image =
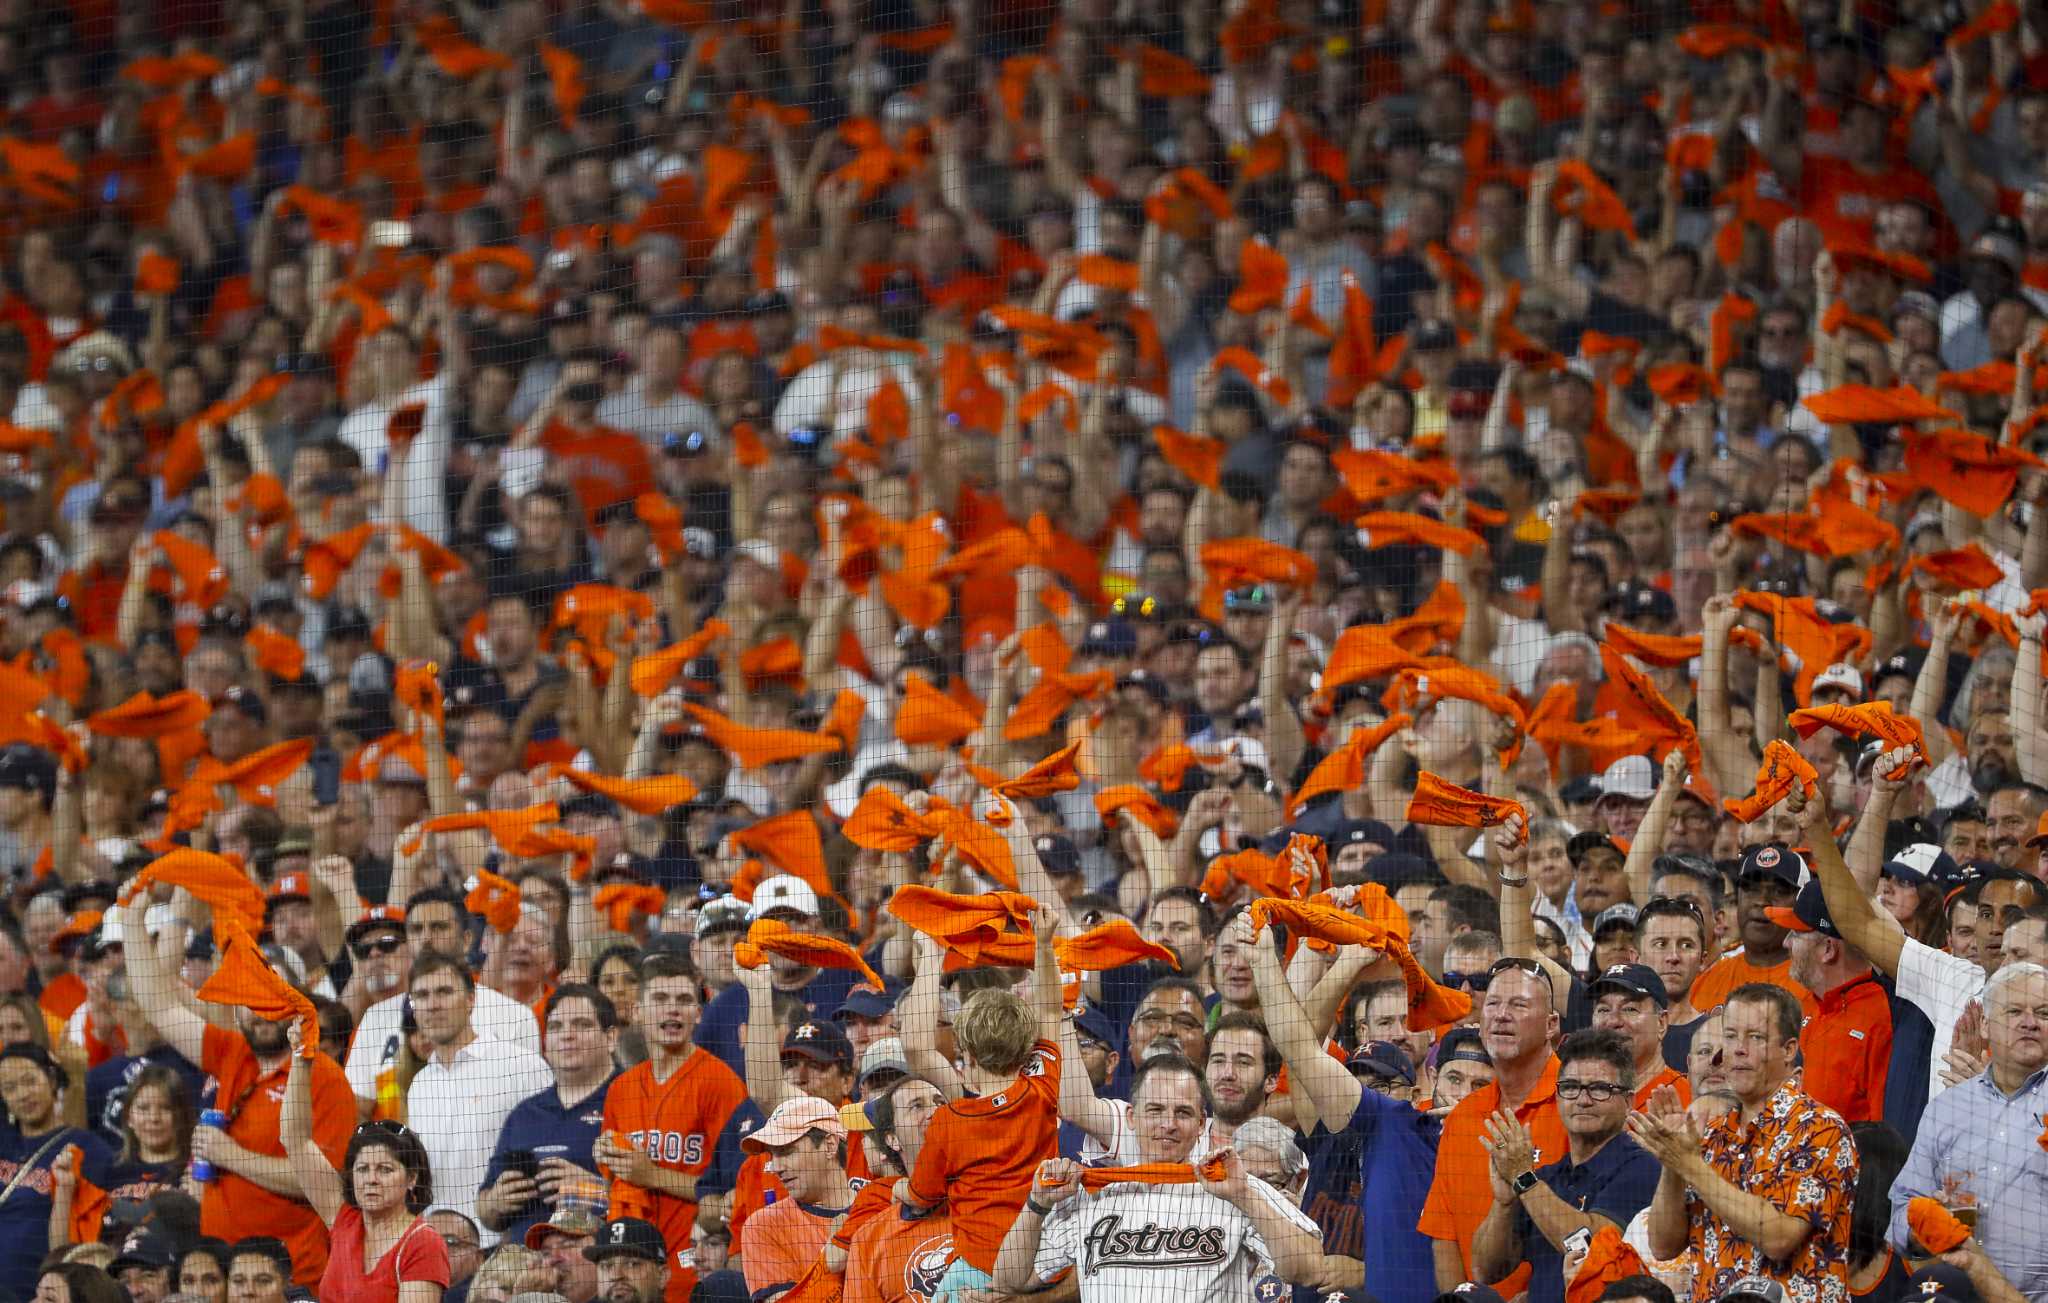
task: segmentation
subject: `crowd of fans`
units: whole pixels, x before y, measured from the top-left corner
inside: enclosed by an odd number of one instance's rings
[[[628,1303],[1270,1303],[2048,1302],[2048,426],[2048,4],[1590,0],[846,0],[753,7],[726,0],[77,0],[0,11],[0,1247],[0,1301]]]

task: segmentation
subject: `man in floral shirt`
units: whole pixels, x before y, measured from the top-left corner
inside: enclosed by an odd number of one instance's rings
[[[1847,1248],[1858,1159],[1849,1129],[1839,1116],[1801,1091],[1794,1075],[1802,1013],[1797,999],[1781,988],[1762,983],[1738,987],[1725,1005],[1724,1051],[1729,1088],[1743,1104],[1698,1132],[1670,1087],[1660,1088],[1647,1109],[1631,1118],[1631,1131],[1665,1169],[1649,1211],[1650,1249],[1661,1259],[1690,1249],[1701,1265],[1693,1283],[1695,1303],[1711,1303],[1737,1278],[1760,1274],[1782,1283],[1792,1303],[1848,1303]]]

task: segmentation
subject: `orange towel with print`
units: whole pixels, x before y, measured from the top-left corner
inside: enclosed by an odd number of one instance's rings
[[[732,631],[724,621],[714,618],[708,620],[693,634],[661,650],[636,657],[629,670],[629,684],[636,694],[645,698],[655,697],[668,689],[691,661],[704,654],[714,642],[728,635]]]
[[[432,817],[419,824],[420,835],[403,843],[399,848],[407,855],[417,854],[427,835],[466,830],[487,830],[498,845],[506,847],[525,832],[541,824],[557,822],[560,817],[558,804],[549,801],[517,809],[470,811]]]
[[[270,805],[275,803],[275,791],[307,762],[314,748],[314,738],[302,738],[265,747],[228,765],[220,765],[207,757],[195,768],[191,785],[232,786],[241,800],[250,804]]]
[[[1384,678],[1420,665],[1417,655],[1399,641],[1394,626],[1381,624],[1363,624],[1349,627],[1341,633],[1332,649],[1321,680],[1322,688],[1326,692],[1349,683]]]
[[[509,933],[517,925],[520,915],[520,891],[517,885],[498,875],[478,868],[467,878],[464,904],[468,911],[482,917],[493,930],[501,934]]]
[[[1226,590],[1262,582],[1298,587],[1314,583],[1317,574],[1315,563],[1306,553],[1253,537],[1242,537],[1205,543],[1200,550],[1201,564],[1210,580]]]
[[[658,915],[666,905],[666,894],[660,887],[649,885],[612,883],[598,889],[593,898],[593,909],[605,919],[613,932],[631,932],[633,918],[639,914]]]
[[[1076,742],[1060,749],[1015,777],[1006,779],[997,773],[969,764],[969,771],[982,786],[1005,802],[1017,800],[1039,800],[1059,792],[1074,790],[1080,786],[1080,777],[1073,766],[1081,744]],[[992,826],[1003,827],[1010,822],[1011,814],[1002,804],[985,817]]]
[[[1609,620],[1603,628],[1603,639],[1621,652],[1649,664],[1664,667],[1680,667],[1701,654],[1703,639],[1700,635],[1682,636],[1659,635],[1636,630]]]
[[[225,598],[230,587],[225,569],[210,549],[169,530],[158,530],[153,536],[153,542],[163,551],[172,574],[170,594],[202,607],[209,607]]]
[[[1363,789],[1366,776],[1368,758],[1391,737],[1414,722],[1411,716],[1405,712],[1397,712],[1379,724],[1355,730],[1346,741],[1319,761],[1296,792],[1287,801],[1285,811],[1289,819],[1311,799],[1329,792],[1343,792]]]
[[[1964,429],[1954,428],[1907,436],[1905,468],[1916,483],[1933,490],[1939,497],[1977,516],[1987,516],[2000,509],[2011,496],[2023,467],[2042,465],[2040,459],[2022,449]]]
[[[705,736],[737,758],[742,769],[755,769],[815,754],[832,754],[839,749],[838,740],[796,730],[745,727],[706,707],[691,703],[685,708]]]
[[[1485,828],[1499,825],[1513,815],[1521,815],[1526,823],[1527,811],[1520,803],[1511,799],[1490,797],[1450,783],[1434,774],[1422,770],[1419,775],[1404,817],[1411,823],[1438,826]]]
[[[1595,1233],[1577,1273],[1567,1284],[1565,1303],[1595,1303],[1609,1286],[1621,1280],[1646,1273],[1646,1266],[1635,1250],[1624,1241],[1619,1230],[1611,1224],[1602,1227]]]
[[[823,897],[836,897],[826,865],[821,837],[816,821],[806,809],[797,809],[763,819],[728,835],[735,848],[754,854],[780,870],[800,878]]]
[[[122,901],[132,901],[150,886],[159,883],[183,888],[216,911],[216,916],[228,915],[250,930],[261,929],[266,915],[266,901],[262,889],[233,861],[212,853],[182,847],[169,852],[145,866],[123,889]]]
[[[1456,552],[1469,557],[1485,547],[1485,540],[1478,533],[1415,513],[1397,512],[1372,512],[1359,517],[1353,522],[1360,532],[1360,545],[1372,549],[1404,543],[1412,543]]]
[[[1276,897],[1266,897],[1253,902],[1249,911],[1254,936],[1273,923],[1285,925],[1297,938],[1318,940],[1333,945],[1354,945],[1383,952],[1395,938],[1381,925],[1321,900],[1293,900]]]
[[[301,1034],[300,1054],[309,1059],[321,1052],[318,1017],[312,1002],[268,965],[249,933],[232,914],[216,915],[214,927],[221,957],[215,971],[194,994],[200,1001],[244,1008],[269,1021],[297,1018]]]
[[[1116,822],[1115,817],[1118,812],[1127,810],[1162,839],[1171,839],[1177,829],[1178,819],[1172,812],[1142,787],[1134,785],[1121,785],[1108,788],[1096,794],[1094,804],[1104,822],[1114,828]]]
[[[971,963],[978,963],[984,950],[994,955],[1019,934],[1030,938],[1029,922],[1034,903],[1029,896],[1009,891],[962,896],[915,884],[898,887],[884,908],[913,930],[934,938],[953,955],[963,956]]]
[[[1817,792],[1817,770],[1784,741],[1774,739],[1766,746],[1755,781],[1755,790],[1748,798],[1723,800],[1724,809],[1743,823],[1752,823],[1790,794],[1796,784],[1810,796]]]
[[[1855,737],[1870,736],[1880,738],[1891,749],[1910,746],[1924,763],[1928,759],[1919,721],[1911,716],[1894,714],[1888,701],[1877,701],[1849,706],[1836,704],[1798,709],[1788,717],[1788,723],[1803,738],[1808,738],[1825,726]],[[1903,779],[1909,770],[1902,767],[1886,775],[1893,779]]]
[[[1347,491],[1361,504],[1377,503],[1387,498],[1425,491],[1445,492],[1457,485],[1459,479],[1456,469],[1447,461],[1418,461],[1403,455],[1376,449],[1361,450],[1342,448],[1331,453],[1331,464],[1343,479]]]
[[[1077,703],[1105,695],[1115,687],[1115,675],[1107,669],[1080,674],[1051,673],[1045,675],[1013,707],[1003,726],[1002,735],[1006,740],[1019,741],[1043,736],[1050,732],[1061,716]]]
[[[1859,384],[1847,384],[1807,396],[1801,402],[1819,420],[1829,423],[1896,423],[1935,419],[1958,419],[1957,414],[1930,401],[1906,384],[1885,390]]]
[[[894,726],[895,736],[907,745],[953,746],[965,740],[979,728],[981,721],[955,698],[939,690],[919,671],[911,671],[905,675],[903,699],[898,708]]]
[[[942,820],[915,812],[888,788],[877,785],[867,789],[840,830],[855,846],[888,853],[905,853],[941,835],[944,830]]]
[[[556,773],[583,791],[607,797],[622,806],[644,816],[657,816],[674,807],[694,800],[698,792],[694,782],[684,775],[662,775],[641,779],[626,779],[558,765]]]
[[[1220,767],[1227,758],[1221,750],[1197,749],[1181,744],[1172,744],[1149,753],[1139,761],[1138,772],[1141,778],[1167,791],[1178,791],[1185,780],[1188,769],[1199,766],[1206,768]]]
[[[1468,993],[1443,986],[1430,977],[1415,957],[1406,942],[1389,947],[1388,955],[1402,971],[1409,1007],[1404,1026],[1411,1031],[1431,1031],[1456,1024],[1471,1014],[1472,1000]]]
[[[302,562],[303,580],[307,595],[317,600],[324,600],[331,595],[339,580],[353,565],[377,530],[374,522],[365,522],[315,542],[308,547]]]
[[[1964,547],[1918,556],[1908,562],[1905,573],[1923,572],[1933,576],[1942,586],[1955,591],[1992,588],[2002,581],[2005,572],[1977,545],[1973,543]]]
[[[1083,1191],[1094,1193],[1114,1184],[1131,1183],[1158,1185],[1194,1184],[1197,1180],[1197,1166],[1188,1164],[1166,1163],[1150,1163],[1116,1167],[1094,1167],[1082,1169],[1080,1174]],[[1210,1158],[1200,1165],[1202,1175],[1212,1182],[1222,1180],[1227,1172],[1222,1158]]]
[[[1291,871],[1278,856],[1270,855],[1254,847],[1216,856],[1209,861],[1199,885],[1200,893],[1213,900],[1222,900],[1234,894],[1232,883],[1241,883],[1259,897],[1293,898],[1299,894],[1299,885]]]
[[[1698,782],[1706,770],[1695,728],[1620,651],[1604,643],[1599,650],[1608,678],[1624,689],[1615,720],[1622,727],[1646,733],[1654,739],[1678,747]]]
[[[1970,1236],[1968,1228],[1937,1200],[1926,1196],[1917,1196],[1908,1201],[1908,1225],[1913,1236],[1926,1249],[1935,1254],[1945,1254],[1961,1246]]]
[[[430,718],[438,725],[445,725],[445,704],[438,676],[438,666],[433,662],[409,661],[397,667],[394,682],[394,699],[412,711],[416,719]]]
[[[758,968],[768,954],[777,954],[812,967],[856,972],[879,990],[886,985],[853,946],[833,938],[795,930],[779,919],[764,918],[752,922],[746,940],[736,947],[735,958],[744,968]]]
[[[572,833],[560,828],[541,828],[529,826],[518,831],[503,844],[507,855],[519,859],[539,859],[561,854],[571,855],[570,878],[576,882],[583,882],[590,876],[596,850],[596,838]]]

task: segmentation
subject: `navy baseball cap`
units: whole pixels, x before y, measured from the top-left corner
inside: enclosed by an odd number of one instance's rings
[[[1474,1282],[1466,1282],[1449,1291],[1437,1295],[1431,1303],[1506,1303],[1501,1294],[1491,1286]]]
[[[1943,1301],[1950,1303],[1977,1303],[1981,1296],[1974,1284],[1962,1269],[1947,1263],[1938,1261],[1921,1268],[1908,1277],[1902,1297],[1928,1302]]]
[[[1480,1032],[1475,1026],[1452,1027],[1438,1044],[1435,1057],[1438,1068],[1455,1061],[1467,1061],[1491,1067],[1491,1058],[1484,1046]]]
[[[831,1017],[835,1023],[848,1016],[877,1019],[893,1012],[897,998],[885,990],[879,990],[871,985],[864,983],[851,989],[839,1008]]]
[[[1415,1080],[1415,1068],[1412,1060],[1405,1050],[1389,1042],[1375,1041],[1362,1046],[1348,1057],[1347,1066],[1355,1072],[1362,1071],[1367,1075],[1400,1080],[1411,1087]]]
[[[1379,820],[1362,819],[1344,821],[1334,826],[1326,838],[1327,850],[1333,855],[1351,845],[1367,844],[1389,849],[1394,843],[1395,837],[1388,825]]]
[[[1117,1051],[1121,1050],[1123,1038],[1115,1022],[1097,1002],[1087,1000],[1084,996],[1075,1016],[1075,1030]]]
[[[1643,964],[1622,964],[1608,967],[1590,984],[1589,995],[1596,999],[1608,991],[1619,992],[1631,998],[1649,998],[1662,1010],[1670,1007],[1670,998],[1666,985],[1655,971]]]
[[[1756,877],[1773,878],[1796,890],[1808,880],[1809,876],[1804,860],[1795,852],[1780,844],[1773,843],[1752,847],[1744,853],[1737,876],[1738,883]]]
[[[1771,922],[1790,931],[1801,932],[1814,932],[1839,940],[1841,936],[1828,911],[1820,881],[1816,879],[1807,882],[1800,890],[1792,907],[1771,906],[1765,912]]]
[[[835,1064],[851,1069],[855,1058],[851,1042],[836,1023],[811,1021],[801,1024],[788,1034],[781,1049],[781,1057],[802,1056],[824,1064]]]
[[[1089,624],[1076,655],[1126,659],[1136,655],[1137,639],[1135,627],[1123,618],[1114,617]]]
[[[1041,863],[1048,873],[1057,876],[1077,874],[1083,870],[1079,849],[1070,838],[1059,834],[1046,834],[1034,838],[1033,847]]]

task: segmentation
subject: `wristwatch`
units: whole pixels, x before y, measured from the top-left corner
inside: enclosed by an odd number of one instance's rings
[[[1525,1171],[1514,1178],[1511,1184],[1515,1194],[1519,1197],[1525,1195],[1540,1183],[1533,1169]]]
[[[1047,1204],[1042,1204],[1034,1198],[1027,1196],[1026,1205],[1032,1213],[1042,1219],[1048,1217],[1053,1210],[1053,1205]]]

